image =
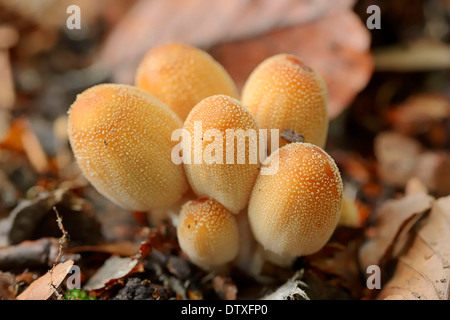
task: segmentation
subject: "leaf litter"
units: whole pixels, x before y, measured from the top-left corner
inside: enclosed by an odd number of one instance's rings
[[[365,7],[354,1],[258,1],[218,2],[218,8],[200,1],[181,1],[177,13],[167,2],[127,1],[118,0],[106,7],[86,1],[81,2],[90,30],[85,39],[75,40],[61,32],[59,19],[44,21],[30,10],[2,1],[0,17],[17,32],[20,40],[2,61],[13,72],[15,88],[11,88],[11,79],[0,78],[4,94],[15,97],[15,103],[1,110],[0,141],[0,299],[60,299],[70,291],[64,282],[73,263],[80,267],[83,292],[88,298],[107,299],[428,299],[449,300],[449,238],[450,148],[448,78],[441,70],[430,71],[445,65],[410,58],[423,51],[431,56],[445,54],[446,46],[434,53],[423,46],[413,45],[393,51],[376,51],[375,66],[370,47],[387,47],[376,32],[369,33],[360,19],[366,17]],[[253,67],[270,54],[286,51],[302,55],[323,73],[328,86],[331,123],[328,148],[340,168],[347,191],[344,211],[349,219],[342,221],[327,245],[314,255],[298,258],[290,268],[282,268],[266,263],[259,265],[259,277],[249,273],[248,264],[257,256],[253,243],[245,248],[248,259],[223,273],[207,272],[190,263],[178,245],[175,228],[171,221],[153,221],[151,212],[148,226],[139,225],[128,212],[107,201],[83,180],[71,154],[65,133],[67,107],[82,89],[108,78],[130,82],[133,66],[150,46],[166,40],[184,41],[208,50],[230,73],[240,88]],[[407,24],[400,23],[394,14],[410,15],[393,2],[385,4],[383,16],[399,29],[385,27],[398,42],[413,43]],[[367,265],[378,264],[382,272],[382,290],[367,290],[365,281]],[[438,18],[425,15],[417,22],[430,27]],[[215,28],[199,28],[198,32],[185,32],[198,22]],[[397,65],[400,50],[407,50],[408,59]],[[202,12],[204,20],[185,12]],[[100,57],[110,66],[99,65],[96,57]],[[159,21],[164,21],[165,28],[153,28]],[[435,43],[444,44],[443,37],[435,36]],[[432,28],[427,28],[424,38],[432,36]],[[56,13],[57,1],[48,1]],[[387,73],[400,66],[403,72]],[[430,72],[417,74],[419,68]]]

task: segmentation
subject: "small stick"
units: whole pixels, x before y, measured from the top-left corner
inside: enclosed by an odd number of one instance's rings
[[[65,229],[62,222],[62,218],[57,210],[55,206],[53,206],[53,209],[56,215],[57,219],[56,219],[58,226],[62,233],[62,235],[59,239],[59,247],[58,254],[54,262],[51,270],[49,270],[50,276],[51,277],[50,284],[54,292],[59,300],[61,300],[64,298],[61,294],[57,292],[57,288],[56,287],[53,283],[53,272],[62,254],[63,248],[66,247],[69,240],[69,235],[67,231]]]

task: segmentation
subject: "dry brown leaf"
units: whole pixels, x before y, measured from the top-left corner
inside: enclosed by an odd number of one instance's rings
[[[394,258],[401,252],[409,237],[411,230],[420,218],[427,214],[431,208],[434,198],[428,195],[421,193],[415,193],[400,199],[386,201],[380,209],[376,212],[375,219],[375,225],[373,228],[372,235],[361,247],[359,253],[359,259],[362,270],[366,270],[369,265],[378,265],[382,270],[386,263]]]
[[[430,152],[425,152],[418,157],[415,169],[414,170],[414,175],[418,177],[426,186],[428,188],[440,196],[445,196],[450,194],[450,153],[442,151]]]
[[[39,173],[46,173],[49,167],[48,160],[43,148],[36,135],[32,129],[28,119],[22,117],[14,120],[4,138],[0,143],[0,148],[9,149],[25,153],[33,168]]]
[[[290,53],[298,55],[311,67],[318,70],[325,80],[328,91],[328,109],[330,118],[334,118],[342,112],[349,104],[357,93],[366,86],[372,73],[373,67],[372,57],[368,51],[369,37],[367,30],[353,12],[342,10],[325,14],[318,19],[311,22],[282,29],[277,29],[266,34],[243,41],[229,42],[211,49],[211,54],[228,70],[238,87],[242,87],[245,81],[256,66],[265,59],[277,53]],[[345,35],[351,34],[351,37],[342,37]]]
[[[258,0],[254,1],[240,0],[234,1],[220,0],[214,1],[192,0],[142,1],[137,2],[107,39],[101,60],[113,68],[118,82],[131,82],[134,77],[134,71],[139,61],[149,49],[156,45],[171,41],[179,41],[205,48],[227,41],[249,38],[269,31],[275,27],[284,27],[316,20],[330,10],[346,9],[353,5],[354,0],[342,0],[330,2],[326,0],[318,0],[313,2],[306,0]]]
[[[139,260],[131,257],[126,257],[122,258],[117,256],[112,256],[105,261],[105,262],[97,271],[88,281],[83,288],[88,291],[95,290],[103,289],[109,284],[125,277],[132,273],[135,268],[138,264]]]
[[[430,94],[420,93],[410,97],[400,104],[395,106],[390,110],[388,112],[388,120],[393,129],[408,136],[424,134],[430,134],[430,131],[435,131],[434,127],[444,127],[448,122],[450,118],[450,100],[445,96],[438,94]],[[437,144],[441,141],[431,141]]]
[[[78,196],[71,190],[64,188],[59,188],[49,192],[42,191],[33,199],[28,199],[21,202],[12,210],[9,216],[5,221],[8,222],[4,231],[7,233],[9,244],[17,244],[23,241],[28,240],[38,239],[42,237],[59,237],[61,232],[55,220],[55,214],[53,208],[55,207],[61,214],[71,237],[72,243],[93,244],[97,243],[102,240],[101,227],[93,208],[92,204],[88,201]]]
[[[377,298],[380,299],[431,300],[449,300],[450,294],[450,196],[439,199],[435,202],[428,218],[424,220],[416,229],[416,234],[412,243],[408,251],[399,258],[396,270],[389,282],[385,285]]]
[[[379,164],[379,173],[382,180],[386,183],[396,186],[404,186],[407,181],[414,176],[414,170],[417,163],[417,159],[422,151],[422,146],[416,140],[396,132],[386,131],[377,135],[374,141],[374,152]]]
[[[111,34],[106,43],[100,59],[113,73],[114,81],[122,83],[132,83],[137,65],[148,50],[157,45],[172,41],[184,42],[206,49],[211,49],[210,53],[223,64],[240,88],[255,66],[269,56],[282,52],[297,54],[323,74],[329,89],[329,114],[332,119],[338,115],[367,83],[373,70],[373,61],[369,52],[370,40],[370,33],[357,16],[352,11],[353,0],[326,1],[290,0],[280,0],[234,1],[170,0],[168,1],[139,1]]]
[[[46,300],[52,296],[56,289],[63,281],[69,272],[74,262],[73,260],[68,260],[63,263],[60,263],[55,266],[52,273],[48,272],[36,280],[26,289],[19,295],[17,297],[18,300]]]
[[[0,300],[11,300],[15,299],[16,295],[16,282],[15,278],[12,273],[6,272],[1,272],[0,270]]]
[[[435,254],[439,256],[442,262],[444,268],[450,268],[450,196],[447,197],[438,199],[435,203],[429,219],[419,228],[418,235],[421,239],[428,244]]]

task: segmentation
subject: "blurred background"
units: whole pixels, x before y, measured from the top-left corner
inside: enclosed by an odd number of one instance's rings
[[[6,217],[22,199],[32,199],[42,191],[54,190],[65,183],[78,183],[79,173],[68,144],[66,123],[67,111],[77,94],[95,84],[109,82],[133,84],[136,68],[144,54],[154,46],[171,41],[184,42],[206,50],[225,67],[240,89],[252,70],[265,58],[280,52],[297,54],[323,75],[328,86],[330,126],[327,149],[340,167],[346,186],[348,226],[363,227],[379,203],[402,192],[411,177],[418,177],[434,196],[450,195],[450,0],[444,0],[216,0],[212,1],[190,0],[0,0],[0,218]],[[133,239],[133,223],[125,212],[89,189],[82,197],[92,199],[107,239]],[[38,239],[44,234],[33,231],[14,240]],[[71,29],[76,17],[78,7],[80,27]],[[60,236],[60,231],[54,227],[47,235]],[[88,235],[79,235],[84,242],[94,242],[99,239],[87,239]],[[110,216],[117,213],[116,219],[101,217],[107,212]]]

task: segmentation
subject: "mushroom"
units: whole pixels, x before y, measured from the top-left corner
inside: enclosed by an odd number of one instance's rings
[[[263,61],[251,74],[244,85],[242,92],[242,103],[253,114],[261,129],[278,129],[282,131],[289,129],[302,134],[306,142],[317,145],[322,148],[325,146],[328,130],[327,95],[326,85],[319,74],[307,65],[297,56],[289,54],[278,54]],[[280,138],[279,146],[287,145],[287,141]]]
[[[177,228],[177,234],[180,247],[187,255],[192,262],[202,268],[207,269],[214,267],[218,267],[232,261],[237,256],[239,245],[239,235],[236,217],[220,203],[214,199],[201,198],[201,199],[189,201],[183,206],[180,212]]]
[[[149,51],[139,65],[135,78],[135,85],[150,92],[159,98],[177,113],[182,120],[186,118],[191,109],[204,98],[212,95],[223,94],[238,98],[238,91],[233,81],[225,69],[205,51],[188,45],[177,43],[170,43],[156,47]]]
[[[317,146],[309,143],[291,143],[275,151],[266,161],[279,161],[278,171],[272,175],[259,175],[254,186],[249,203],[248,211],[250,225],[255,238],[267,252],[267,256],[272,262],[284,266],[289,259],[299,256],[313,254],[322,248],[330,238],[338,223],[341,210],[343,194],[343,185],[339,171],[333,159],[323,150]]]
[[[115,84],[102,84],[90,88],[79,94],[69,110],[68,123],[69,140],[77,162],[82,172],[89,182],[104,196],[125,209],[139,211],[145,211],[168,207],[176,203],[189,187],[182,167],[173,163],[171,159],[171,151],[175,143],[170,140],[173,131],[182,127],[182,122],[177,115],[162,102],[144,90],[132,86]]]
[[[247,206],[253,185],[259,172],[259,159],[257,150],[258,136],[258,127],[255,120],[248,110],[241,105],[239,101],[231,97],[223,95],[216,95],[204,99],[193,108],[186,120],[183,127],[192,138],[189,142],[187,154],[191,156],[189,161],[184,161],[184,167],[190,185],[198,197],[209,197],[217,200],[233,213],[237,214]]]

